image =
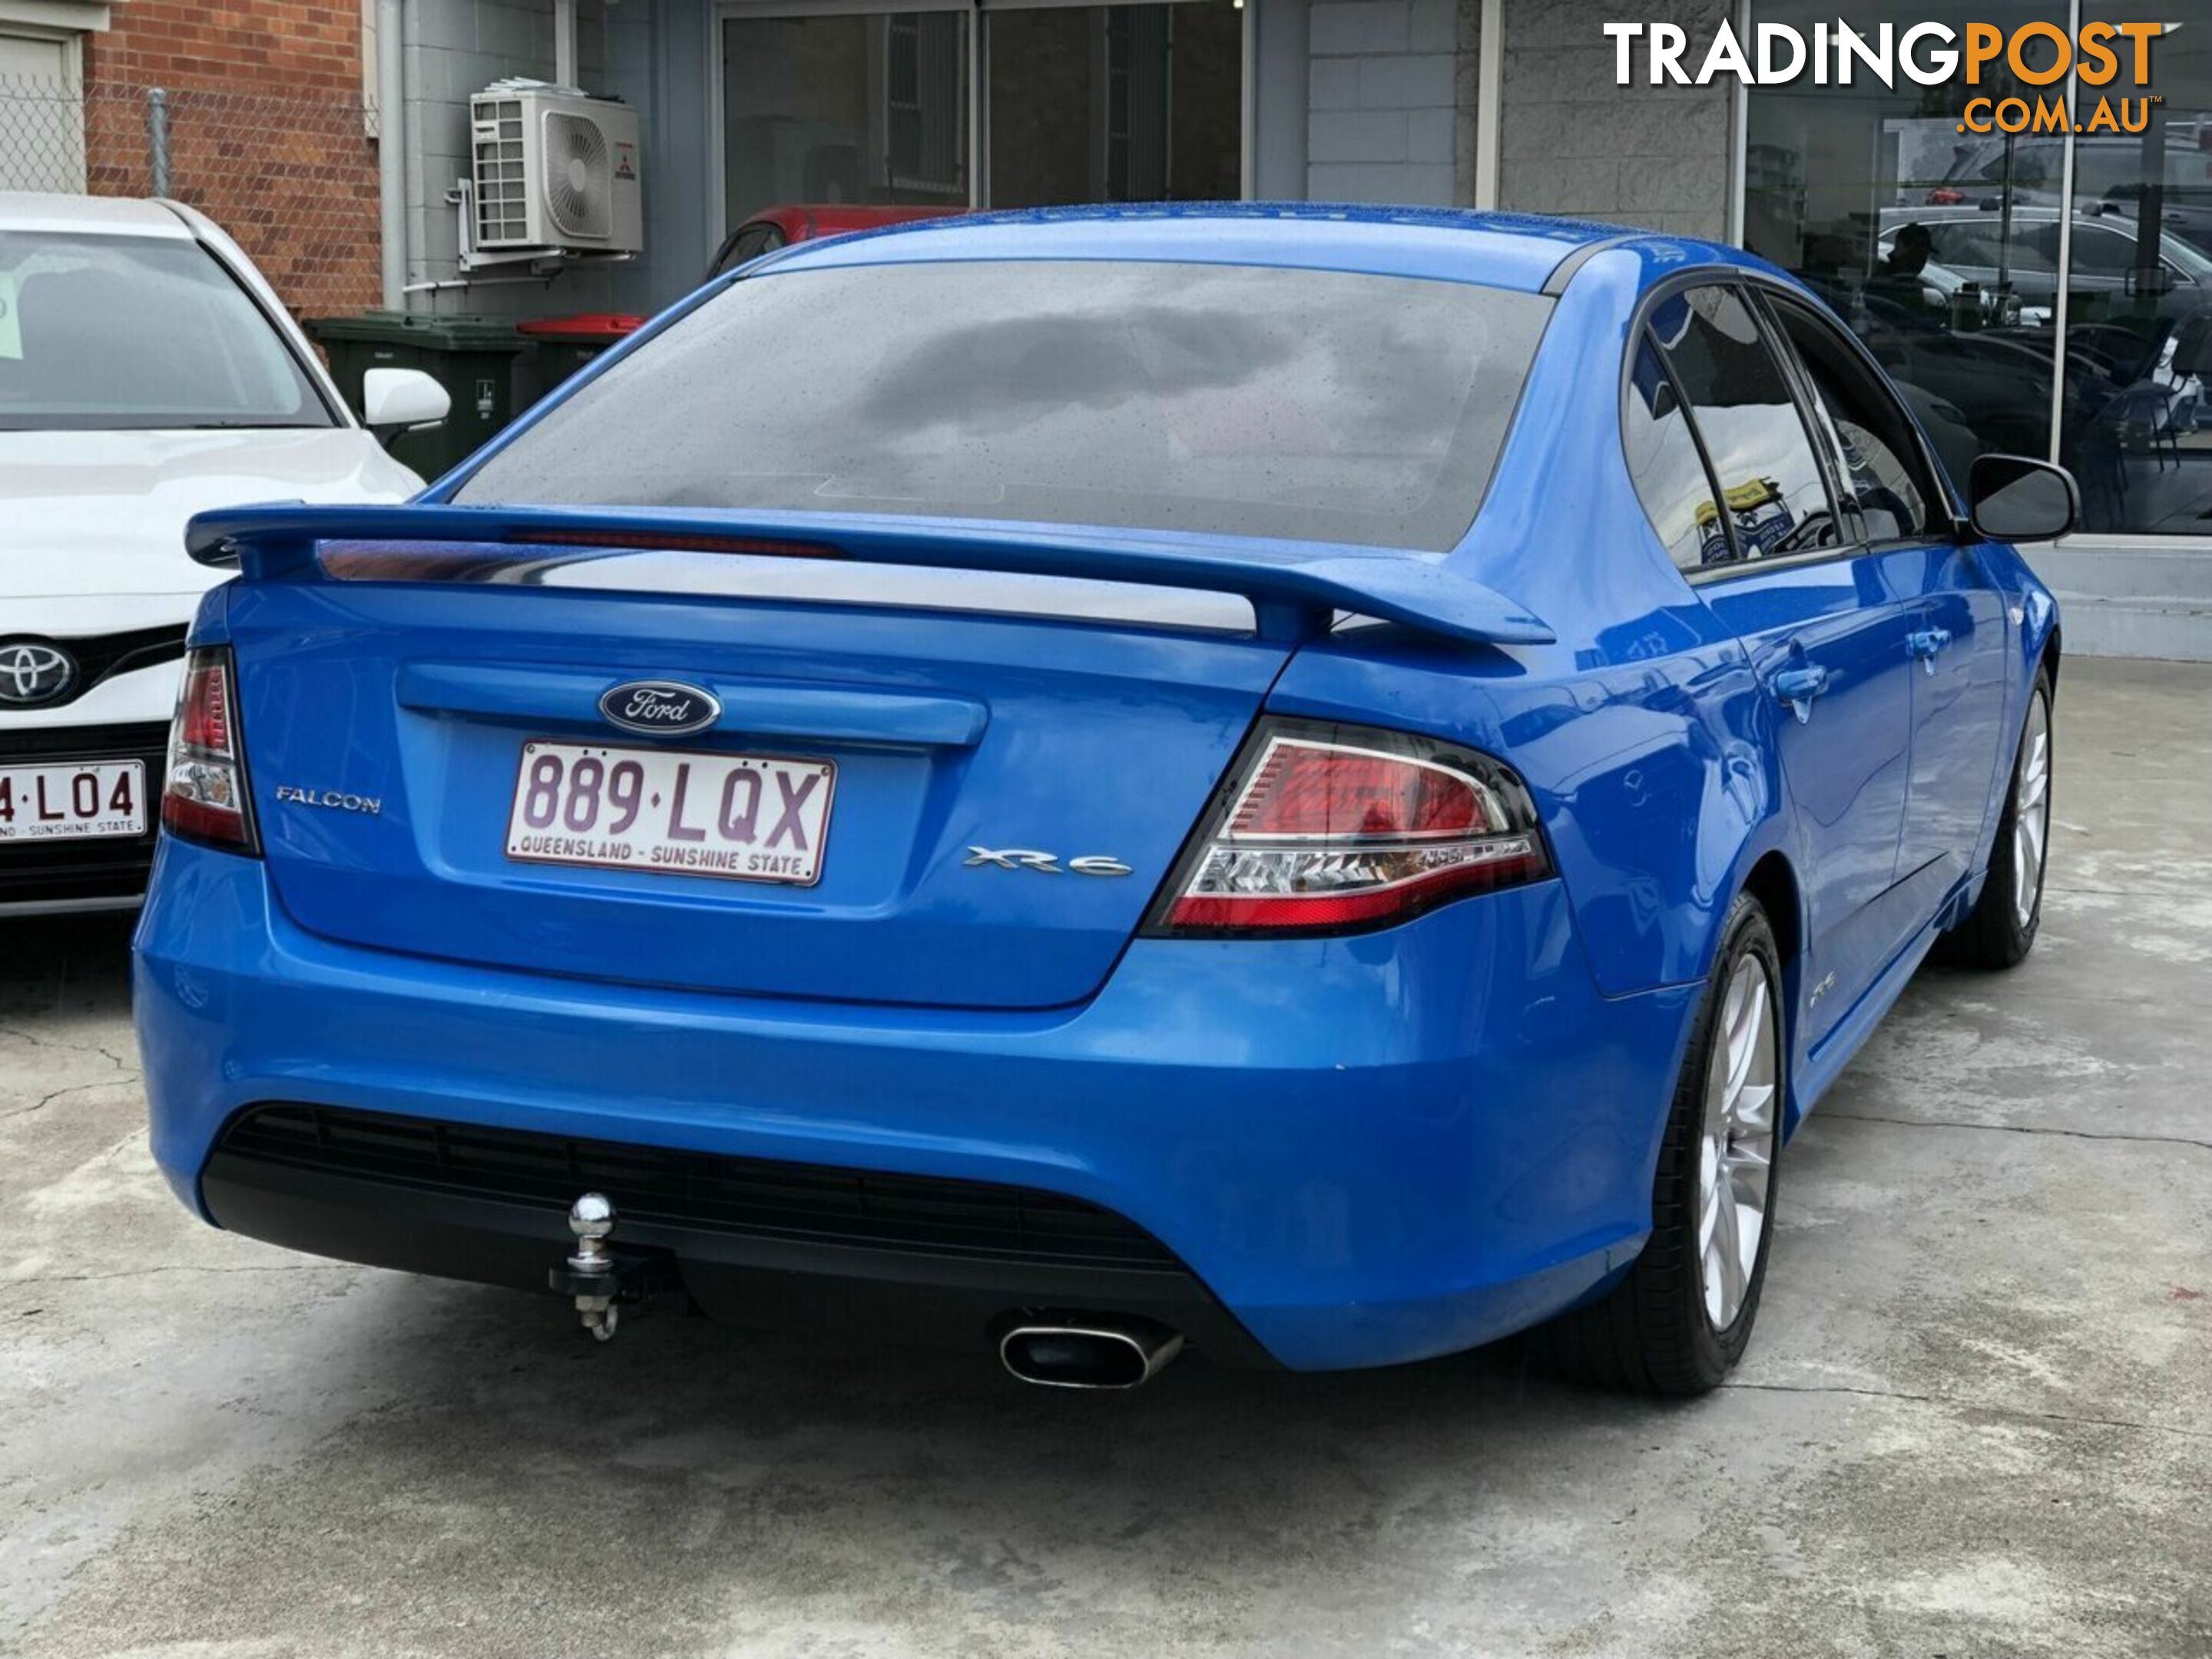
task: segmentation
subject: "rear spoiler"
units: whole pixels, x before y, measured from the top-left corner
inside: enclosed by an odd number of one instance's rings
[[[1231,592],[1252,601],[1262,636],[1301,638],[1327,632],[1338,610],[1395,623],[1449,639],[1498,644],[1552,644],[1555,633],[1522,607],[1431,556],[1322,544],[1275,544],[1230,556],[1214,541],[1194,536],[1092,535],[1000,524],[789,513],[422,505],[325,507],[287,503],[206,512],[191,519],[185,537],[190,556],[204,565],[238,568],[252,581],[322,580],[319,543],[443,544],[485,550],[498,545],[672,550],[842,558],[882,564],[1010,573]]]

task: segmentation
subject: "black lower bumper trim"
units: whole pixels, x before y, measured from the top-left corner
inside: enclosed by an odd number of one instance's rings
[[[705,1313],[721,1320],[783,1329],[870,1337],[898,1345],[992,1351],[994,1327],[1017,1310],[1072,1310],[1149,1317],[1183,1333],[1190,1345],[1221,1364],[1272,1369],[1276,1362],[1188,1269],[1018,1261],[970,1254],[757,1236],[653,1218],[622,1217],[616,1232],[621,1248],[665,1255],[671,1274]],[[454,1192],[258,1158],[218,1148],[202,1172],[202,1197],[211,1217],[225,1229],[306,1253],[401,1271],[544,1292],[548,1274],[573,1249],[563,1205]]]

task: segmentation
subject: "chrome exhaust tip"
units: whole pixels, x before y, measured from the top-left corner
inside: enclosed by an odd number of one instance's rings
[[[1014,1323],[1000,1339],[1001,1363],[1014,1377],[1036,1386],[1091,1389],[1131,1389],[1143,1385],[1171,1363],[1184,1346],[1182,1334],[1146,1319],[1073,1316],[1027,1319]]]

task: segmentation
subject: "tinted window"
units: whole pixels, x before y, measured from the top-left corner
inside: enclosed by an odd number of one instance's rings
[[[2072,255],[2074,270],[2079,274],[2106,277],[2123,277],[2136,264],[2137,249],[2135,236],[2076,221]],[[2046,240],[2055,251],[2059,228],[2055,224],[2038,229],[2038,242]]]
[[[2008,251],[2002,234],[2002,221],[1994,215],[1984,220],[1905,221],[1924,224],[1931,237],[1933,256],[1939,263],[1972,270],[2055,271],[2055,263],[2029,234],[2014,227],[2014,240]]]
[[[1733,553],[1716,503],[1708,472],[1673,386],[1648,335],[1639,344],[1632,368],[1623,412],[1624,442],[1630,470],[1644,507],[1675,565],[1686,569],[1730,561]]]
[[[777,227],[769,222],[744,227],[730,240],[713,274],[726,271],[785,245],[785,240]]]
[[[460,501],[792,509],[1094,525],[1449,549],[1471,524],[1551,304],[1543,297],[1447,282],[1290,269],[1164,264],[967,261],[768,273],[731,287],[556,407],[466,482]]]
[[[284,343],[249,297],[204,247],[191,240],[0,232],[0,429],[124,429],[328,426],[331,416]]]
[[[1863,534],[1871,541],[1902,539],[1923,533],[1929,526],[1934,491],[1908,421],[1887,389],[1826,324],[1805,308],[1778,301],[1772,309],[1804,368],[1838,447]]]
[[[1724,507],[1735,526],[1737,557],[1780,556],[1839,545],[1842,541],[1816,453],[1778,363],[1744,301],[1731,289],[1717,286],[1693,289],[1661,301],[1651,315],[1650,326],[1667,353],[1720,485]]]

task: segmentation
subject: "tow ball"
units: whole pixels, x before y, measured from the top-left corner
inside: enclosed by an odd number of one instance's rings
[[[611,1200],[604,1194],[588,1192],[574,1201],[567,1220],[578,1242],[576,1251],[566,1258],[564,1266],[549,1270],[549,1286],[556,1292],[571,1297],[584,1327],[599,1342],[610,1340],[616,1334],[618,1320],[617,1297],[623,1291],[622,1274],[607,1243],[615,1228],[617,1215]]]

